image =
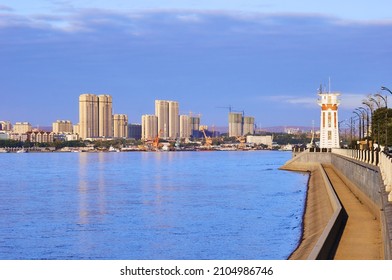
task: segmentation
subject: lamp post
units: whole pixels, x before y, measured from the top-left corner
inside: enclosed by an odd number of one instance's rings
[[[362,110],[361,110],[358,108],[355,109],[355,110],[360,113],[361,117],[359,118],[362,119],[362,133],[360,138],[364,138],[365,126],[364,122],[365,120],[365,115]]]
[[[389,151],[388,144],[388,135],[387,137],[388,133],[388,110],[387,99],[387,95],[385,99],[384,99],[386,107],[386,135],[385,140],[386,138],[385,149],[385,150]],[[391,94],[392,94],[391,90],[383,86],[381,86],[381,90],[383,90],[387,91]]]
[[[358,134],[359,138],[358,140],[360,141],[361,139],[361,116],[357,111],[353,111],[353,113],[354,113],[358,116],[359,120],[359,136]]]
[[[352,116],[351,118],[350,116],[350,127],[351,125],[350,130],[350,146],[352,145],[353,141],[353,134],[355,137],[355,121]]]
[[[363,107],[358,107],[358,109],[362,109],[365,114],[366,112],[366,137],[367,147],[369,150],[369,115],[367,109]]]
[[[370,132],[370,134],[372,141],[372,147],[373,145],[373,140],[374,142],[373,136],[374,138],[374,129],[372,121],[373,121],[373,107],[371,103],[365,101],[361,103],[369,108],[370,112],[370,122],[371,124],[369,125],[369,115],[367,115],[367,125],[368,133]],[[370,125],[370,130],[369,132],[369,127]],[[369,135],[368,134],[368,139],[369,139]],[[368,112],[367,109],[366,111]]]
[[[370,96],[369,101],[373,102],[377,105],[377,109],[381,107],[380,101],[379,100],[375,100],[375,99],[371,97]]]
[[[385,97],[378,93],[373,96],[376,96],[380,98],[384,101],[385,105],[384,107],[386,108],[385,121],[386,124],[387,122],[387,114],[388,110],[387,105],[387,96],[385,96]],[[387,142],[387,127],[386,125],[385,141],[386,144]],[[379,128],[378,129],[379,131]]]
[[[381,90],[383,90],[387,91],[392,94],[392,91],[386,87],[385,86],[381,86]]]

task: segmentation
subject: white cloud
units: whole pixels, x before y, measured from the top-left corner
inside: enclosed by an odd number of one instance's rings
[[[366,99],[369,94],[365,94],[347,93],[342,93],[340,97],[341,103],[340,107],[343,109],[354,109],[358,107],[363,106],[362,103],[363,100]]]
[[[195,23],[203,22],[203,20],[200,15],[196,14],[180,14],[182,15],[177,15],[177,19],[184,22]]]

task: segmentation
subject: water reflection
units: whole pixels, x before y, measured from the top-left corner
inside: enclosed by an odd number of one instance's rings
[[[88,184],[87,176],[88,172],[88,155],[84,153],[79,153],[79,183],[78,190],[79,212],[79,224],[87,224],[88,222],[88,202],[87,200]]]
[[[23,177],[36,179],[31,188],[14,187],[11,193],[3,191],[5,199],[0,197],[0,207],[7,215],[2,216],[5,226],[0,229],[0,239],[9,240],[12,248],[0,250],[0,256],[12,258],[92,259],[273,259],[285,257],[294,248],[299,237],[303,205],[307,179],[298,178],[298,174],[275,171],[275,166],[281,165],[286,159],[280,159],[281,153],[266,152],[254,153],[185,153],[107,153],[31,154],[32,165],[40,168],[25,168]],[[15,168],[27,160],[16,156],[10,164]],[[0,184],[12,185],[11,181],[0,178]],[[47,203],[35,198],[43,198],[54,203],[46,207]],[[42,173],[43,162],[49,167]],[[56,174],[63,174],[59,180]],[[22,197],[25,203],[19,203]],[[15,173],[11,178],[18,178]]]
[[[79,184],[78,188],[79,212],[79,224],[90,224],[92,218],[101,219],[106,213],[106,189],[105,166],[105,154],[101,153],[95,154],[79,153]],[[97,157],[95,161],[90,158]]]

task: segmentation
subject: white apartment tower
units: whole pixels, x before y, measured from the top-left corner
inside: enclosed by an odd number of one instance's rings
[[[112,102],[112,97],[109,95],[98,95],[99,113],[99,136],[109,138],[113,137],[113,123]]]
[[[180,131],[180,127],[179,120],[180,122],[179,115],[179,103],[175,101],[168,101],[169,107],[169,136],[168,134],[169,139],[175,139],[179,137]]]
[[[155,115],[142,115],[142,133],[141,138],[144,140],[153,140],[158,134],[158,117]]]
[[[83,94],[79,96],[79,128],[80,138],[84,139],[89,138],[98,137],[98,97],[94,94]]]
[[[113,137],[113,126],[112,103],[112,97],[109,95],[100,95],[98,96],[94,94],[83,94],[79,96],[79,134],[80,138],[84,139],[88,138],[105,137]]]
[[[338,113],[338,107],[340,104],[338,97],[341,94],[337,93],[323,93],[321,90],[318,95],[320,96],[317,103],[321,106],[320,129],[320,148],[340,148],[339,141]]]
[[[187,115],[181,115],[180,118],[180,138],[183,139],[188,138],[190,137],[192,133],[191,128],[190,117]]]
[[[127,138],[128,136],[128,116],[125,114],[114,114],[113,117],[113,136],[116,138]]]
[[[158,122],[157,133],[160,133],[160,137],[166,139],[174,139],[178,137],[180,132],[179,117],[179,104],[175,101],[155,100],[155,114],[158,118]]]
[[[165,139],[168,138],[169,134],[169,104],[167,101],[161,100],[155,100],[155,115],[158,119],[157,133],[160,132],[160,137]]]

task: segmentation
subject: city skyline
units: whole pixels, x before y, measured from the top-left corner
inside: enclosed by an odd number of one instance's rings
[[[226,127],[228,110],[220,107],[232,107],[254,117],[258,127],[283,126],[309,126],[320,117],[317,102],[317,88],[331,79],[332,91],[341,92],[340,121],[352,117],[352,111],[369,94],[377,93],[382,85],[392,86],[391,73],[387,66],[392,62],[392,21],[387,12],[391,5],[386,1],[377,1],[377,5],[367,4],[363,1],[331,1],[327,4],[307,1],[263,1],[256,4],[252,1],[200,1],[196,4],[189,1],[134,3],[95,1],[93,6],[87,1],[40,1],[30,4],[4,0],[0,6],[0,74],[2,78],[0,85],[0,119],[15,122],[29,121],[34,126],[48,126],[58,118],[78,123],[78,109],[73,102],[82,92],[104,92],[116,98],[115,111],[127,114],[129,123],[140,123],[142,114],[154,114],[151,100],[177,100],[181,105],[179,115],[186,115],[191,111],[202,116],[202,124]]]

